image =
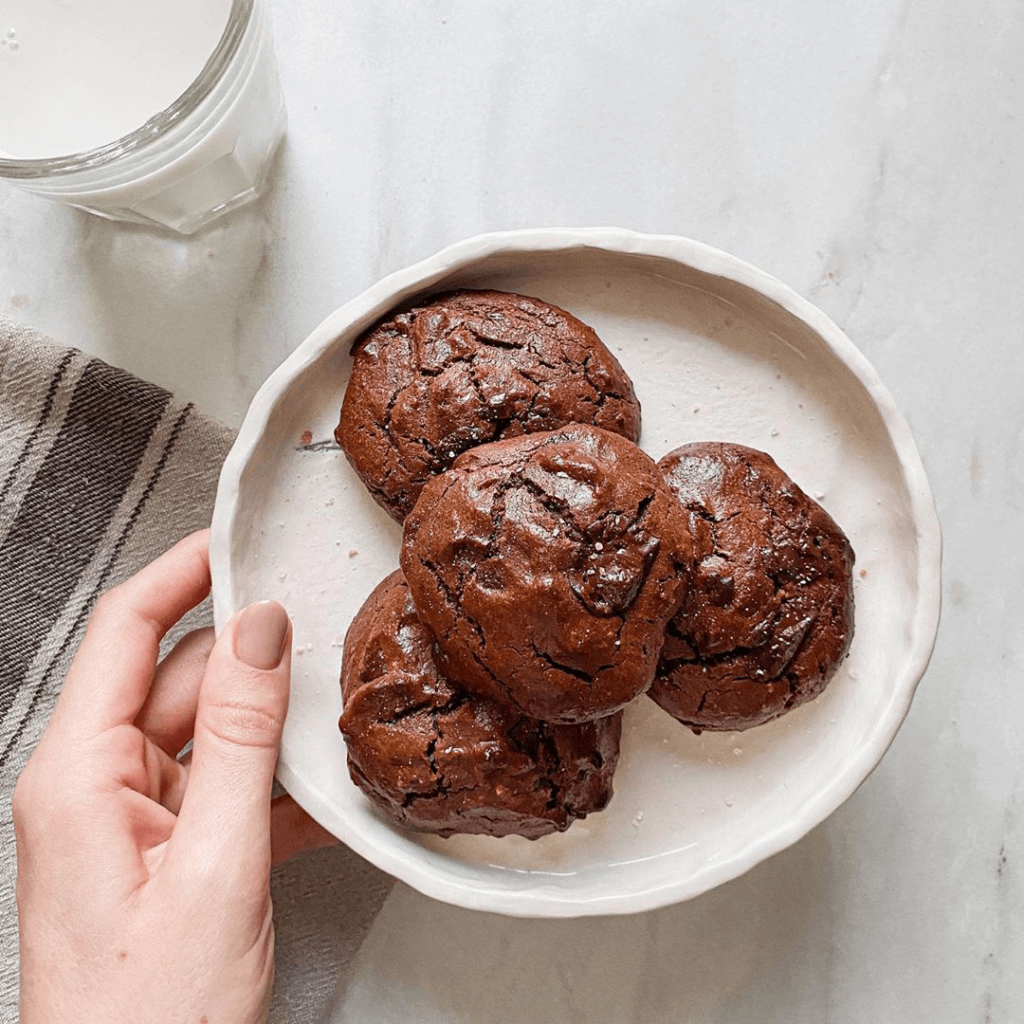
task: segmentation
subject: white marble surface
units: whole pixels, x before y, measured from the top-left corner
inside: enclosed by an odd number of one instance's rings
[[[882,764],[847,804],[800,843],[738,880],[689,903],[632,918],[537,922],[474,915],[396,888],[337,1003],[336,1022],[572,1022],[593,1024],[1017,1022],[1024,1019],[1024,561],[1018,523],[1024,510],[1024,131],[1024,8],[1015,0],[873,0],[851,5],[797,0],[652,0],[637,4],[599,0],[393,0],[278,0],[273,9],[291,129],[266,200],[188,243],[102,222],[0,189],[0,309],[176,390],[236,425],[258,383],[327,312],[384,274],[463,236],[501,227],[606,224],[688,235],[728,250],[775,274],[827,311],[876,365],[912,425],[931,479],[944,532],[944,614],[935,655],[908,718]]]

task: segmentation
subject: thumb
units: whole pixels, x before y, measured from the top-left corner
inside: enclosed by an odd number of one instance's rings
[[[205,864],[228,865],[251,878],[251,872],[268,873],[271,859],[270,821],[272,784],[289,697],[291,625],[282,605],[269,601],[250,605],[228,623],[211,652],[199,691],[189,780],[171,845],[190,860],[200,856]]]

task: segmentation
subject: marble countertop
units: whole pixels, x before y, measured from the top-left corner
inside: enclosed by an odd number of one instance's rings
[[[409,2],[278,0],[272,12],[291,125],[265,197],[199,237],[179,239],[105,222],[7,189],[0,190],[0,310],[157,382],[237,426],[257,386],[327,313],[385,274],[470,234],[515,227],[608,225],[690,236],[734,253],[775,275],[825,310],[874,363],[911,425],[930,477],[944,534],[944,614],[932,663],[897,739],[877,770],[843,807],[802,841],[737,880],[687,903],[639,916],[571,921],[517,921],[446,907],[398,885],[374,926],[333,1012],[335,1022],[571,1022],[594,1024],[1016,1022],[1024,1019],[1024,554],[1019,525],[1024,509],[1024,82],[1024,8],[1014,0],[871,0],[858,4],[579,0],[428,0]]]

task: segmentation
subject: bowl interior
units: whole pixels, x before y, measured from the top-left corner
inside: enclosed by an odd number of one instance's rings
[[[920,484],[906,475],[917,456],[867,363],[835,329],[828,343],[800,317],[748,285],[664,255],[572,244],[545,252],[503,248],[451,266],[439,262],[351,304],[322,325],[261,391],[225,471],[214,529],[226,568],[214,578],[218,620],[254,599],[277,598],[294,619],[293,692],[278,771],[284,783],[318,820],[370,860],[429,894],[468,906],[517,914],[563,915],[638,910],[694,895],[738,873],[802,835],[844,800],[875,765],[904,715],[932,639],[921,619],[922,564],[936,556],[921,510]],[[632,377],[643,408],[642,447],[655,458],[690,440],[731,440],[768,451],[801,487],[824,505],[849,536],[857,555],[855,633],[850,655],[821,698],[775,722],[743,733],[690,733],[644,697],[627,710],[614,798],[606,811],[538,841],[461,836],[445,840],[404,831],[381,817],[350,782],[337,721],[341,708],[338,680],[344,634],[354,614],[376,583],[396,567],[401,530],[374,504],[331,439],[351,364],[349,345],[382,311],[413,294],[463,286],[500,288],[530,294],[562,306],[593,326]]]

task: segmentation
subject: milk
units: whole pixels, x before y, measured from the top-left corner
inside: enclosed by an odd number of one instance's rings
[[[225,31],[232,0],[0,0],[0,150],[8,157],[26,159],[62,156],[107,144],[142,126],[148,119],[174,102],[198,76]]]
[[[267,0],[127,0],[0,0],[0,179],[34,194],[114,220],[130,221],[189,234],[259,195],[288,122],[274,52]]]

